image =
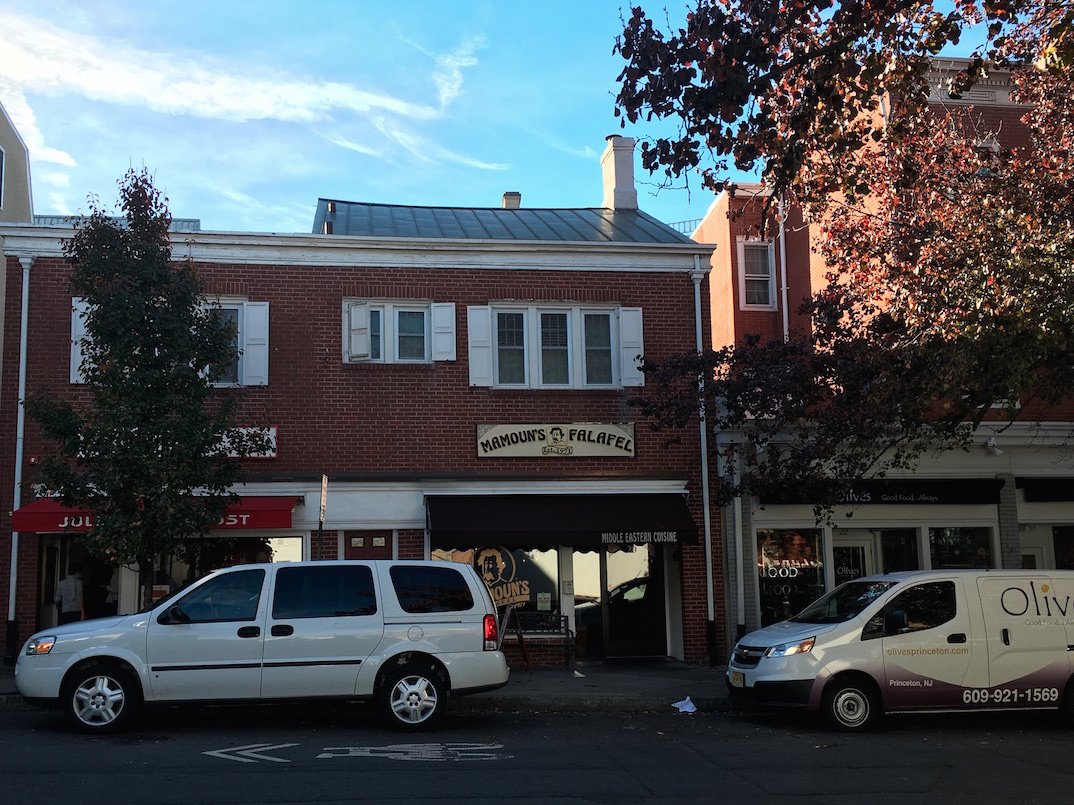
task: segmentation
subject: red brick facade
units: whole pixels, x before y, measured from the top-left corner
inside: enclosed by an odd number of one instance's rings
[[[678,246],[679,269],[638,270],[628,254],[617,267],[615,254],[605,255],[611,266],[503,270],[486,262],[467,268],[456,255],[442,266],[414,267],[405,253],[398,264],[371,265],[355,243],[348,261],[332,264],[328,239],[309,236],[301,259],[269,262],[250,246],[250,261],[216,262],[194,256],[209,293],[269,304],[269,381],[267,386],[220,390],[237,398],[241,424],[277,428],[277,456],[244,462],[249,485],[298,485],[310,489],[326,473],[337,490],[352,484],[375,489],[378,484],[512,485],[516,492],[533,483],[599,484],[613,492],[619,483],[682,483],[699,533],[703,534],[698,424],[686,427],[670,445],[667,433],[652,433],[628,401],[639,389],[563,390],[470,387],[467,347],[467,308],[497,302],[642,308],[644,319],[644,353],[653,359],[695,349],[694,266]],[[348,363],[343,360],[343,300],[355,298],[455,303],[456,360],[413,364]],[[77,398],[84,390],[70,383],[71,295],[67,285],[69,269],[57,254],[60,233],[35,231],[35,243],[54,239],[48,255],[32,254],[26,346],[27,392]],[[484,423],[539,423],[544,422],[636,423],[636,446],[633,458],[477,458],[476,427]],[[23,265],[11,255],[16,239],[9,235],[0,433],[0,596],[7,597],[18,386]],[[427,541],[419,519],[393,525],[389,514],[334,514],[331,506],[322,534],[316,537],[316,514],[305,513],[308,559],[338,558],[346,534],[364,531],[391,535],[398,558],[425,558]],[[704,538],[700,544],[681,546],[681,609],[683,658],[692,662],[707,658]],[[36,534],[20,535],[17,601],[19,640],[36,627],[41,565]],[[49,450],[33,420],[26,419],[23,502],[29,499],[37,459]],[[722,567],[717,530],[713,529],[713,567]],[[713,597],[722,606],[722,583],[717,577]],[[707,291],[703,286],[703,321],[708,322]]]

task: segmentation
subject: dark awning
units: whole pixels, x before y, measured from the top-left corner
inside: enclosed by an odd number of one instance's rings
[[[437,548],[469,548],[490,545],[520,548],[546,548],[562,545],[592,549],[604,545],[622,545],[697,542],[697,530],[683,494],[491,495],[427,495],[432,547]]]
[[[841,491],[841,504],[855,507],[874,504],[901,505],[994,505],[1000,502],[1000,491],[1005,483],[1003,479],[987,478],[959,479],[875,479],[857,480]],[[761,505],[800,504],[810,504],[816,502],[803,487],[785,486],[761,488],[758,498]]]
[[[303,498],[292,495],[254,497],[244,496],[227,504],[224,514],[216,525],[215,529],[268,529],[291,528],[293,509]],[[65,506],[56,498],[38,498],[21,507],[12,513],[12,530],[18,532],[38,532],[45,533],[70,531],[81,532],[89,531],[93,526],[93,514],[87,510]]]
[[[1023,489],[1024,497],[1026,502],[1062,502],[1074,500],[1074,479],[1068,478],[1017,478],[1017,485]]]

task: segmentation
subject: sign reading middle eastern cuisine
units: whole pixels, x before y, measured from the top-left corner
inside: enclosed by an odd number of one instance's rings
[[[635,457],[635,423],[573,423],[569,424],[493,424],[477,426],[477,453],[479,458],[512,457]]]

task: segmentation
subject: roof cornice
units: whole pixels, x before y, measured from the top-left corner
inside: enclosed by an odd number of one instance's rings
[[[334,235],[210,232],[177,235],[172,239],[173,255],[180,259],[188,257],[199,263],[264,264],[353,267],[397,266],[423,268],[492,268],[526,270],[693,271],[695,254],[708,257],[714,248],[711,244],[685,243],[664,244],[454,239],[380,238]],[[0,235],[6,239],[6,253],[51,257],[62,256],[62,241],[74,235],[72,228],[42,227],[0,224]]]

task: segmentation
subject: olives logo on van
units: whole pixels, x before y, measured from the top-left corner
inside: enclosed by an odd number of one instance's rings
[[[497,607],[519,603],[528,603],[531,597],[529,581],[515,579],[517,569],[513,554],[508,549],[487,547],[476,552],[473,559],[474,566],[490,590]]]
[[[1051,589],[1049,584],[1041,584],[1039,591],[1034,582],[1030,581],[1028,592],[1021,587],[1008,587],[1000,594],[1000,605],[1005,613],[1014,617],[1020,617],[1031,614],[1037,617],[1065,617],[1074,613],[1074,604],[1069,594],[1060,597],[1054,594],[1049,595]]]

